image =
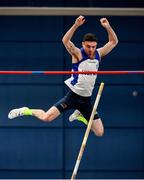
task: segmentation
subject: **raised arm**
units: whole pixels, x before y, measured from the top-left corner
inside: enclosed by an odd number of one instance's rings
[[[118,44],[118,40],[117,36],[112,28],[109,23],[107,19],[105,18],[101,18],[103,19],[100,19],[101,24],[106,30],[108,34],[108,42],[102,47],[98,49],[99,52],[101,56],[102,57],[106,55],[110,52],[111,52],[114,47]]]
[[[75,46],[71,41],[71,39],[74,33],[77,29],[79,26],[83,25],[83,24],[85,21],[84,16],[79,16],[76,20],[72,27],[68,30],[64,36],[63,35],[62,41],[65,47],[70,54],[76,58],[78,58],[78,57],[80,53],[80,49]]]

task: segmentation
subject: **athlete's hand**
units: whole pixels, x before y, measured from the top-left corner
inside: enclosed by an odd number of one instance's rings
[[[81,16],[81,15],[75,20],[75,24],[78,26],[80,26],[84,24],[85,20],[84,16]]]
[[[100,21],[101,25],[105,28],[109,28],[110,26],[109,21],[105,18],[101,18]]]

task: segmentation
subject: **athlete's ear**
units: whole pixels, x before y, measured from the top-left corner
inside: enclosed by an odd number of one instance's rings
[[[84,41],[82,41],[82,46],[84,46]]]

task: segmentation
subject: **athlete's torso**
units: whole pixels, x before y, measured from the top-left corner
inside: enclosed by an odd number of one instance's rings
[[[73,74],[70,78],[65,81],[66,84],[72,91],[81,96],[87,97],[92,95],[92,91],[93,91],[97,75],[93,75],[79,74]],[[75,63],[72,64],[72,71],[83,71],[81,72],[88,71],[98,71],[100,58],[98,51],[95,52],[95,58],[93,59],[89,59],[89,58],[85,52],[83,48],[81,48],[82,58],[79,62]]]

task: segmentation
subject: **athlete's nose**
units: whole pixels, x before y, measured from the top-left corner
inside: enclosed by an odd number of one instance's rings
[[[93,47],[89,47],[89,50],[92,51],[93,51]]]

